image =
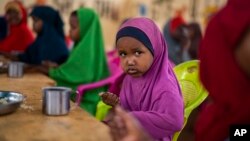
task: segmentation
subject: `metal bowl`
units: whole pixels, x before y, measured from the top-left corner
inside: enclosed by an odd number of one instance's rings
[[[8,91],[0,91],[0,115],[8,114],[14,112],[20,105],[23,101],[25,97],[21,94],[16,92]]]

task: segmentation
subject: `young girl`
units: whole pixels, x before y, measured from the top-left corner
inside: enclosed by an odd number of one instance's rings
[[[72,39],[75,42],[73,48],[67,61],[58,67],[50,69],[48,73],[50,77],[57,81],[57,86],[64,86],[71,87],[74,91],[79,84],[85,84],[95,82],[105,78],[109,75],[104,48],[101,26],[100,24],[98,15],[91,9],[87,8],[81,8],[71,14],[70,19],[70,35]],[[103,87],[88,91],[83,95],[82,102],[80,106],[93,115],[95,115],[97,102],[101,100],[99,99],[98,93],[107,89]]]
[[[198,50],[200,42],[202,38],[202,34],[201,29],[199,24],[195,22],[191,23],[187,25],[188,31],[189,34],[188,34],[190,41],[190,47],[188,49],[188,53],[191,59],[194,60],[192,59],[197,59],[198,57]]]
[[[250,101],[250,41],[250,4],[249,0],[229,0],[225,6],[213,17],[209,23],[203,40],[200,47],[199,53],[200,61],[200,72],[201,80],[205,87],[208,91],[211,101],[200,114],[196,126],[196,141],[224,141],[229,135],[230,126],[236,124],[250,124],[250,112],[248,109]]]
[[[163,30],[163,34],[165,39],[168,44],[168,51],[169,59],[176,65],[181,63],[184,61],[183,56],[183,48],[184,50],[188,43],[188,36],[186,36],[185,31],[187,30],[186,27],[186,23],[183,18],[181,14],[178,13],[175,17],[171,18],[164,26]]]
[[[33,22],[33,29],[37,34],[37,36],[34,42],[22,53],[17,55],[18,56],[13,55],[5,54],[6,56],[11,58],[12,60],[16,60],[24,62],[28,64],[36,65],[40,65],[43,61],[47,61],[47,60],[57,63],[55,64],[60,64],[62,63],[67,59],[69,52],[66,45],[64,40],[63,23],[60,16],[58,12],[52,8],[47,6],[35,6],[30,15],[32,16]]]
[[[3,34],[2,30],[3,31],[5,32],[5,36],[1,39],[0,40],[0,51],[3,52],[13,53],[16,52],[23,52],[34,40],[34,38],[31,31],[28,27],[27,22],[27,13],[21,2],[17,1],[10,1],[12,2],[8,2],[5,7],[5,14],[4,18],[1,19],[7,22],[5,23],[9,26],[1,27],[3,26],[0,27],[5,29],[0,29],[1,34]]]
[[[184,116],[184,110],[182,97],[180,88],[169,61],[168,59],[167,46],[163,36],[158,28],[152,20],[145,18],[135,18],[129,20],[122,25],[116,36],[116,44],[120,57],[123,70],[127,74],[124,79],[121,91],[119,95],[119,100],[114,94],[108,93],[102,94],[103,103],[113,106],[118,103],[125,109],[138,119],[141,124],[149,134],[156,140],[171,141],[173,134],[182,128]]]

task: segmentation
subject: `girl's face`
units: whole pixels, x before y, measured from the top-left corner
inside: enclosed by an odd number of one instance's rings
[[[40,33],[42,30],[43,22],[40,18],[32,16],[33,24],[33,31],[37,32],[35,33]]]
[[[186,40],[184,39],[188,37],[188,28],[184,25],[182,25],[178,27],[174,32],[170,32],[171,35],[176,41],[181,42],[182,40]]]
[[[117,42],[117,47],[119,55],[121,60],[121,64],[124,72],[134,77],[139,77],[141,76],[148,71],[153,62],[153,56],[149,50],[139,41],[134,38],[130,37],[121,37]]]
[[[22,17],[21,13],[17,12],[19,11],[15,9],[8,9],[6,12],[6,18],[7,22],[11,25],[18,25],[21,21]]]
[[[70,22],[69,20],[70,24],[70,36],[73,41],[75,41],[75,42],[80,40],[80,28],[77,16],[70,16]]]

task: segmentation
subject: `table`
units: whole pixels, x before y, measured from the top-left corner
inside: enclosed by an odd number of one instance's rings
[[[47,116],[42,113],[42,87],[55,85],[55,82],[48,77],[42,74],[38,73],[27,73],[21,78],[10,78],[5,74],[0,74],[0,90],[15,91],[24,94],[27,98],[18,110],[13,113],[6,115],[0,116],[0,141],[63,141],[112,141],[109,131],[108,127],[97,120],[86,112],[80,108],[75,106],[71,102],[71,109],[69,114],[65,116]]]

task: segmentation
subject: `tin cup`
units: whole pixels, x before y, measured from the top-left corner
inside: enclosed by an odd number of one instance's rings
[[[69,88],[65,87],[46,87],[42,89],[43,93],[43,100],[42,109],[44,114],[49,115],[56,116],[61,115],[65,115],[69,113],[70,109],[70,96],[72,92],[73,91]]]
[[[14,78],[19,78],[23,76],[24,63],[20,62],[10,62],[8,65],[8,76]]]

